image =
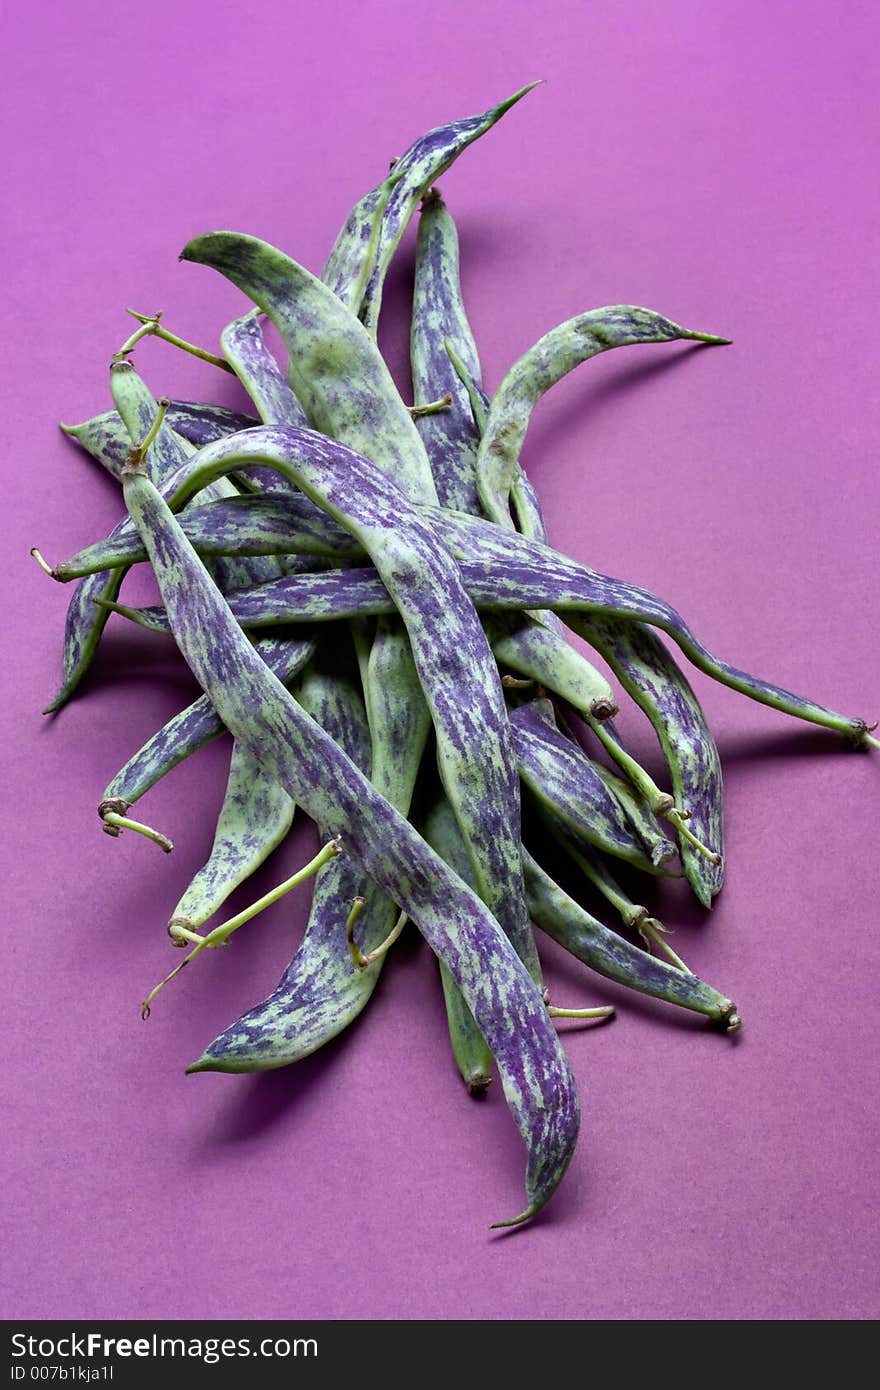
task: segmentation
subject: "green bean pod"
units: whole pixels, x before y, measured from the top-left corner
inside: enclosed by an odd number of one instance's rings
[[[171,719],[146,742],[111,779],[101,799],[101,808],[110,803],[123,814],[175,767],[201,748],[226,733],[226,727],[208,697],[204,694]],[[253,644],[253,650],[279,680],[286,684],[296,679],[312,659],[316,644],[309,638],[276,638],[264,637]]]
[[[473,1095],[483,1095],[492,1081],[492,1055],[457,984],[441,959],[439,965],[450,1038],[454,1059],[468,1092]],[[434,803],[424,821],[423,832],[426,841],[449,866],[471,887],[473,875],[465,846],[451,807],[446,799],[441,797]]]
[[[378,462],[409,497],[434,501],[436,497],[429,461],[414,423],[370,334],[327,286],[281,252],[255,238],[220,231],[192,240],[181,253],[181,259],[211,265],[244,291],[275,323],[290,355],[288,379],[313,428],[345,442],[355,451]]]
[[[362,198],[352,211],[338,237],[322,273],[322,280],[375,334],[385,277],[395,250],[418,203],[432,185],[467,147],[491,128],[502,116],[537,84],[532,83],[485,113],[436,128],[418,139],[392,166],[391,171],[380,185]]]
[[[603,926],[558,886],[524,847],[523,858],[530,912],[537,924],[570,953],[601,975],[627,987],[705,1015],[732,1032],[741,1025],[734,1003],[694,975],[665,964]]]
[[[579,631],[605,659],[624,688],[647,715],[657,734],[669,772],[676,805],[687,811],[687,824],[677,826],[678,847],[685,875],[699,901],[708,908],[723,884],[724,861],[714,862],[693,846],[691,835],[720,854],[723,847],[723,806],[721,761],[715,741],[699,703],[683,673],[659,638],[642,624],[610,622],[598,615],[580,620]]]
[[[241,431],[259,423],[254,417],[219,406],[171,399],[165,419],[171,430],[198,447],[224,435]],[[77,442],[83,450],[98,462],[118,481],[131,445],[131,438],[116,410],[97,415],[77,425],[59,424],[62,431]]]
[[[514,529],[510,509],[510,494],[518,478],[519,457],[532,413],[541,396],[568,372],[595,355],[617,347],[688,340],[712,344],[722,344],[728,340],[686,329],[654,312],[634,306],[620,305],[587,311],[559,325],[541,338],[511,367],[492,399],[477,465],[477,488],[486,516],[507,529]]]

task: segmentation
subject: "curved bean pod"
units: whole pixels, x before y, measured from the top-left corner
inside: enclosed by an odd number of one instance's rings
[[[348,307],[375,331],[379,313],[385,276],[396,247],[421,197],[467,147],[487,131],[536,84],[530,84],[488,112],[436,128],[421,137],[393,164],[391,172],[380,185],[362,198],[349,216],[331,252],[321,277]]]
[[[673,968],[631,944],[598,922],[559,887],[524,847],[523,858],[530,911],[538,925],[563,947],[598,973],[630,988],[705,1015],[733,1032],[740,1026],[734,1003],[694,975]]]
[[[485,514],[501,526],[513,530],[509,496],[518,476],[519,456],[532,413],[541,396],[577,365],[602,352],[622,346],[687,340],[713,344],[727,343],[726,339],[686,329],[652,311],[624,304],[589,311],[560,324],[535,343],[510,369],[492,399],[477,466],[477,488]]]
[[[179,926],[194,931],[218,911],[230,894],[262,864],[288,833],[294,817],[295,804],[287,793],[271,778],[263,774],[261,764],[245,746],[235,742],[232,749],[228,779],[209,857],[192,879],[172,912],[169,927]]]
[[[234,496],[189,509],[179,518],[185,533],[202,556],[304,555],[337,560],[364,558],[362,546],[347,532],[335,523],[328,525],[329,518],[308,497],[290,492],[285,496],[283,508],[276,497],[258,495]],[[53,568],[53,577],[62,584],[90,574],[145,561],[147,554],[139,537],[119,530],[110,537],[84,548]]]
[[[618,838],[621,824],[627,827],[632,847],[648,853],[655,873],[667,876],[680,876],[666,867],[670,859],[676,856],[675,846],[663,837],[659,827],[630,786],[600,763],[588,757],[572,737],[566,737],[554,720],[555,709],[536,702],[530,716],[519,716],[528,722],[529,748],[527,758],[529,766],[525,774],[521,757],[520,770],[542,814],[550,814],[580,848],[590,844],[595,850],[597,833],[601,836],[601,826],[592,824],[592,834],[582,832],[583,822],[592,820],[584,803],[584,787],[595,788],[597,781],[603,784],[610,801]],[[602,809],[608,810],[608,800],[596,788],[601,821]],[[585,758],[589,771],[582,765]]]
[[[225,357],[251,398],[264,424],[307,426],[305,412],[285,379],[272,354],[266,345],[259,322],[261,311],[255,309],[226,326],[221,334],[221,346]],[[284,481],[271,472],[260,482],[271,489]]]
[[[358,922],[362,947],[372,951],[387,935],[397,910],[378,886],[366,878],[359,863],[343,853],[323,867],[316,880],[306,933],[273,993],[224,1030],[186,1071],[251,1072],[277,1068],[303,1059],[339,1034],[361,1013],[375,988],[383,962],[381,958],[363,970],[355,969],[346,939],[345,920],[358,896],[365,900]],[[314,719],[358,767],[367,772],[370,765],[370,734],[363,705],[351,682],[318,669],[310,668],[299,690]]]
[[[552,704],[540,698],[510,711],[510,719],[520,775],[526,786],[538,797],[552,802],[555,812],[577,837],[650,873],[656,872],[617,802],[580,748],[558,730],[554,718]]]
[[[108,609],[97,606],[96,599],[111,601],[116,598],[124,575],[124,568],[95,573],[79,583],[69,603],[66,617],[62,657],[62,685],[43,713],[56,713],[71,697],[91,664],[108,617]],[[129,433],[129,444],[147,436],[159,407],[129,362],[115,363],[111,370],[111,388],[116,406]],[[177,438],[167,425],[163,424],[150,451],[149,468],[154,479],[159,482],[174,471],[183,457]],[[127,516],[114,529],[112,536],[135,532]]]
[[[602,575],[544,545],[480,519],[434,507],[421,508],[426,519],[459,562],[471,597],[480,606],[518,609],[548,607],[566,616],[567,624],[578,632],[578,612],[611,616],[645,622],[668,633],[692,663],[706,675],[752,699],[791,716],[842,733],[858,744],[875,746],[864,720],[847,717],[741,670],[714,656],[694,635],[676,610],[648,591]],[[276,535],[277,553],[285,553],[288,543],[283,526],[284,506],[275,498],[279,523]],[[324,526],[328,546],[341,532],[329,517],[322,523],[316,519],[316,527]],[[143,558],[143,546],[129,548],[124,560],[116,556],[114,563],[130,563],[131,556]],[[197,523],[210,531],[210,507],[205,508],[206,517]],[[181,500],[190,500],[189,484],[181,491]],[[240,535],[246,531],[246,515],[243,510]]]
[[[703,843],[720,852],[723,845],[723,805],[721,765],[716,743],[695,694],[665,646],[650,629],[641,624],[610,621],[596,615],[579,621],[579,632],[604,658],[628,693],[645,712],[657,733],[670,775],[676,805],[688,810],[687,828]],[[677,835],[683,870],[698,900],[707,908],[723,884],[724,863],[714,863],[695,848],[679,827]]]
[[[476,385],[481,379],[477,351],[462,300],[459,270],[459,245],[455,223],[435,189],[423,202],[417,238],[410,346],[414,399],[416,406],[450,395],[452,403],[444,411],[420,417],[416,423],[430,458],[440,505],[481,516],[475,473],[479,439],[467,391],[443,344],[448,342]]]
[[[166,774],[200,748],[226,732],[226,727],[208,697],[204,694],[170,720],[135,753],[109,783],[102,797],[102,805],[108,801],[119,804],[123,814]],[[262,638],[253,644],[253,649],[277,679],[286,684],[294,679],[312,659],[315,651],[314,640],[284,638]]]
[[[389,178],[361,198],[351,210],[339,234],[321,273],[321,279],[351,312],[358,316],[367,281],[373,269],[381,226],[381,219],[394,183]]]
[[[165,420],[170,429],[198,447],[223,436],[241,431],[260,423],[254,417],[219,406],[175,400],[170,400]],[[131,438],[116,410],[100,414],[78,425],[60,424],[61,430],[73,439],[117,480],[131,445]]]
[[[126,502],[146,545],[184,657],[234,736],[255,752],[309,816],[344,836],[346,849],[417,924],[433,949],[448,965],[497,1061],[506,1097],[527,1147],[526,1208],[517,1221],[535,1214],[554,1192],[572,1156],[579,1126],[579,1107],[570,1069],[532,979],[487,908],[374,789],[368,779],[272,676],[241,632],[161,497],[144,474],[138,472],[125,482]]]
[[[256,238],[218,231],[189,242],[180,258],[212,266],[244,291],[275,323],[290,354],[289,380],[313,428],[345,441],[352,449],[380,463],[408,496],[424,500],[436,499],[429,461],[414,423],[370,334],[327,286],[281,252]]]
[[[859,743],[872,743],[864,720],[845,717],[814,702],[743,671],[714,656],[693,633],[675,609],[644,589],[602,575],[539,543],[462,514],[439,511],[429,513],[433,524],[453,554],[477,568],[481,565],[495,574],[481,591],[487,596],[492,587],[497,602],[503,590],[520,588],[520,607],[546,606],[562,614],[575,632],[581,631],[577,611],[638,620],[665,631],[698,669],[717,681],[758,702],[805,721],[840,732]],[[486,602],[472,579],[469,588],[476,603]],[[584,630],[585,641],[590,642],[589,631]]]
[[[178,502],[213,479],[245,466],[267,465],[287,475],[362,542],[391,594],[408,631],[416,666],[436,730],[441,776],[468,845],[482,895],[532,969],[539,969],[523,897],[519,850],[519,788],[509,738],[508,722],[497,668],[477,616],[461,582],[458,567],[417,510],[383,472],[351,450],[308,431],[265,428],[207,446],[194,466],[180,470],[188,479],[178,492]]]

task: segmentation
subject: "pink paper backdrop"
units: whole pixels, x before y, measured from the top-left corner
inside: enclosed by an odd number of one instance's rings
[[[725,2],[525,3],[266,3],[254,8],[181,0],[140,10],[78,0],[64,7],[23,6],[7,18],[2,105],[11,145],[3,208],[6,479],[4,702],[6,903],[3,1314],[8,1317],[630,1318],[862,1318],[876,1315],[877,760],[694,677],[723,751],[728,807],[728,887],[708,918],[673,887],[662,899],[680,953],[741,1005],[745,1029],[734,1044],[667,1006],[628,998],[550,951],[550,985],[562,1003],[619,1002],[615,1024],[567,1037],[586,1108],[582,1142],[561,1192],[534,1227],[499,1239],[486,1226],[519,1208],[523,1156],[497,1085],[486,1104],[469,1103],[450,1064],[433,962],[414,940],[399,947],[371,1007],[350,1035],[294,1070],[251,1079],[182,1073],[217,1031],[274,985],[301,927],[307,897],[279,907],[174,984],[142,1025],[137,1002],[170,963],[163,920],[208,847],[225,774],[224,747],[212,747],[151,793],[143,813],[178,843],[171,860],[137,837],[102,837],[93,808],[109,776],[194,687],[172,650],[114,620],[83,696],[51,722],[38,712],[55,687],[66,598],[27,558],[35,542],[56,559],[104,533],[121,512],[117,489],[55,430],[106,407],[108,358],[130,329],[122,308],[163,309],[170,327],[209,344],[243,301],[214,274],[175,259],[190,235],[220,226],[257,233],[317,271],[348,209],[414,136],[446,119],[481,110],[536,76],[548,79],[442,181],[461,231],[465,291],[490,388],[533,339],[579,309],[627,300],[736,340],[724,350],[648,349],[611,355],[573,375],[538,410],[524,455],[560,549],[664,593],[718,653],[851,714],[880,714],[876,629],[877,6],[868,4]],[[136,359],[155,391],[241,404],[235,383],[153,342]],[[393,268],[380,339],[404,385],[411,235]],[[308,849],[302,833],[258,879],[263,890]],[[633,740],[656,763],[650,737],[630,719]]]

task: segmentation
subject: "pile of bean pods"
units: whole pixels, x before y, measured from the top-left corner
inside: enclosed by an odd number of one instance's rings
[[[690,972],[665,940],[660,923],[619,884],[613,865],[684,877],[707,908],[722,885],[722,780],[718,751],[697,699],[658,631],[705,674],[769,706],[876,748],[867,726],[736,669],[711,654],[672,607],[643,589],[599,574],[548,546],[540,503],[518,459],[538,399],[567,372],[596,354],[631,344],[727,341],[682,328],[656,312],[625,305],[586,311],[551,330],[515,363],[489,401],[461,297],[456,226],[433,184],[531,88],[486,113],[435,129],[416,141],[350,212],[319,278],[255,237],[219,231],[191,240],[181,259],[215,268],[241,289],[255,306],[221,332],[222,356],[198,350],[146,315],[113,359],[109,381],[115,409],[66,431],[121,482],[128,514],[108,537],[53,568],[33,553],[57,581],[78,581],[67,613],[61,689],[47,709],[57,711],[80,687],[111,610],[175,641],[205,693],[162,727],[109,782],[98,808],[108,835],[137,830],[170,851],[170,841],[128,814],[158,779],[227,729],[233,738],[228,782],[209,859],[183,891],[168,928],[185,965],[306,877],[316,874],[306,934],[276,988],[211,1042],[190,1069],[251,1072],[295,1062],[337,1035],[363,1010],[407,918],[437,955],[455,1060],[470,1091],[484,1090],[495,1066],[527,1149],[526,1208],[510,1225],[534,1216],[555,1190],[572,1156],[579,1128],[579,1100],[553,1017],[542,979],[533,923],[593,970],[619,984],[702,1014],[731,1031],[740,1023],[732,1001]],[[253,417],[214,405],[155,399],[132,365],[131,354],[142,337],[158,336],[235,374],[253,401]],[[375,343],[385,275],[403,233],[420,204],[410,344],[415,406],[405,405]],[[288,834],[296,805],[317,824],[324,845],[307,867],[244,911],[205,933],[199,931]],[[603,658],[617,685],[654,725],[669,776],[664,790],[632,756],[614,723],[620,695],[566,639],[561,620]],[[617,931],[599,922],[547,873],[547,847],[561,846],[606,904]],[[133,609],[117,602],[128,567],[150,560],[163,606]],[[264,315],[276,326],[289,356],[285,374],[263,338]],[[521,792],[530,806],[523,844]]]

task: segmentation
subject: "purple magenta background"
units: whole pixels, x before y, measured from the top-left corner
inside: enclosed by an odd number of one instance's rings
[[[112,772],[194,689],[172,649],[114,621],[83,696],[51,722],[38,712],[55,687],[66,594],[30,564],[31,543],[57,558],[104,533],[121,512],[117,490],[54,428],[107,407],[106,362],[129,330],[122,306],[164,310],[170,327],[209,344],[243,300],[211,272],[175,261],[190,235],[220,226],[258,233],[318,271],[348,208],[414,136],[441,121],[480,110],[538,75],[548,79],[442,181],[461,230],[466,295],[490,387],[529,342],[570,313],[607,302],[633,301],[736,340],[727,350],[648,349],[611,355],[574,375],[539,408],[524,454],[559,548],[664,593],[718,652],[850,714],[880,714],[876,644],[876,170],[877,6],[867,4],[665,3],[456,3],[416,12],[411,4],[265,3],[256,11],[183,0],[138,11],[79,1],[65,8],[20,7],[10,21],[1,103],[14,140],[6,183],[4,315],[7,507],[3,729],[7,872],[4,1179],[5,1317],[632,1318],[858,1318],[876,1315],[876,760],[695,677],[722,751],[727,786],[729,877],[723,897],[707,920],[672,886],[662,904],[688,963],[738,1000],[746,1025],[734,1044],[667,1006],[627,999],[549,951],[551,987],[561,1003],[620,1002],[615,1024],[567,1037],[586,1109],[582,1141],[561,1192],[534,1227],[499,1239],[486,1226],[519,1208],[523,1156],[497,1084],[485,1105],[469,1103],[452,1071],[432,960],[413,942],[400,945],[370,1008],[348,1037],[295,1069],[258,1078],[184,1077],[183,1068],[219,1029],[273,986],[303,920],[308,895],[279,907],[174,985],[142,1025],[137,1002],[168,965],[163,920],[209,845],[227,754],[215,745],[150,794],[142,813],[178,843],[171,861],[134,836],[101,836],[93,807]],[[136,356],[155,391],[241,404],[235,383],[158,343]],[[380,339],[404,385],[411,234],[392,272]],[[302,833],[257,880],[266,889],[312,842]],[[633,740],[657,764],[650,736],[630,717]]]

